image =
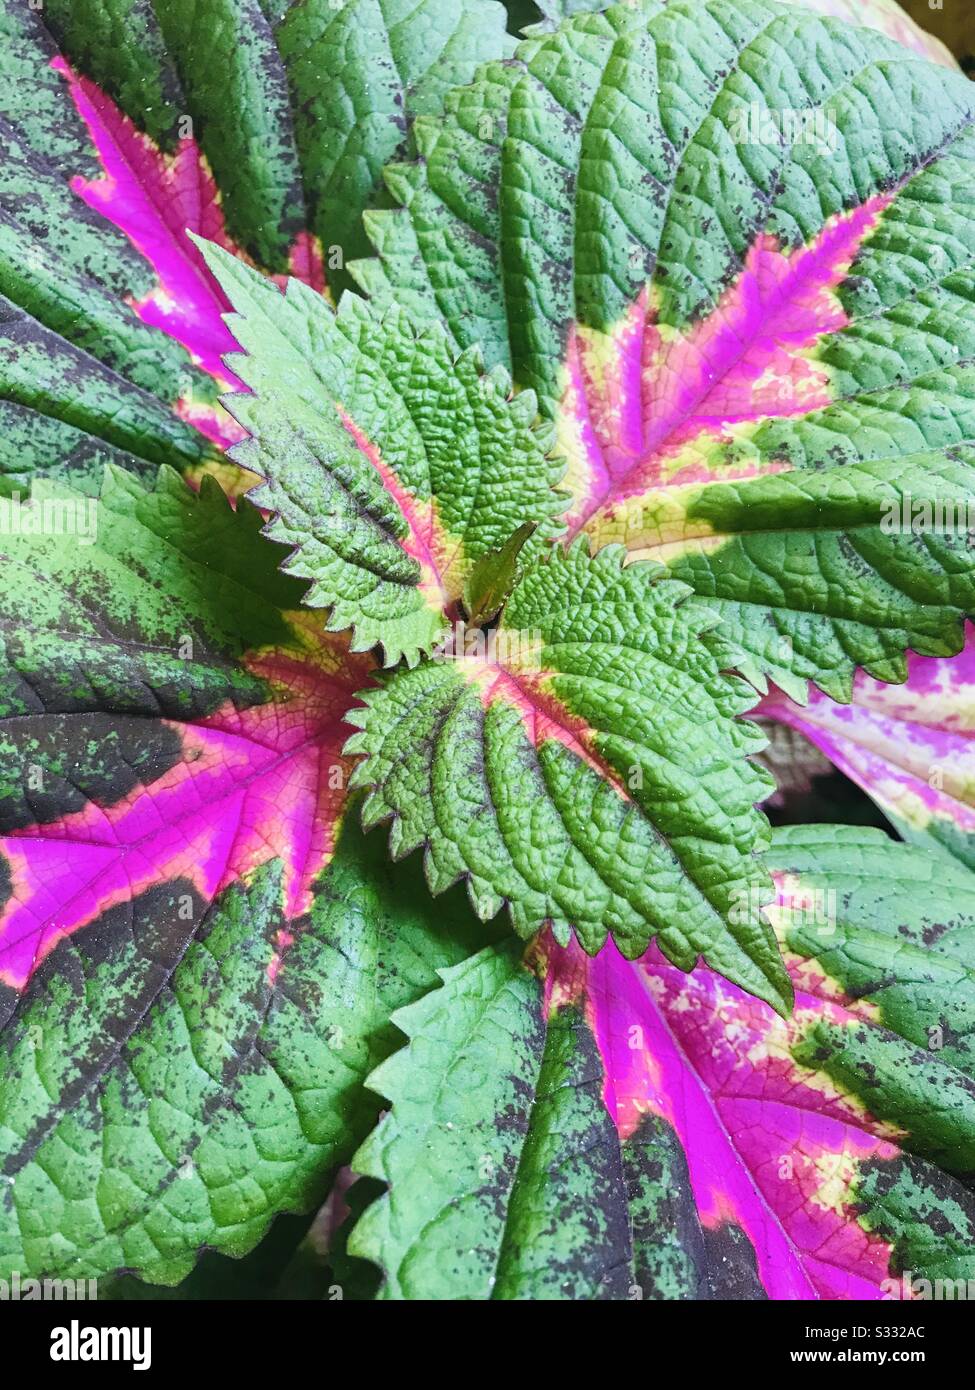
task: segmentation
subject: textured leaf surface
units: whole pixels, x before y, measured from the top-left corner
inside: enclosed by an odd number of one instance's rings
[[[865,497],[865,487],[913,488],[918,469],[945,488],[971,486],[965,442],[975,439],[971,302],[975,223],[971,201],[975,100],[971,85],[877,33],[761,0],[647,0],[572,19],[559,32],[525,41],[514,64],[485,66],[473,86],[449,97],[446,120],[416,122],[419,162],[391,167],[386,180],[399,207],[369,214],[378,259],[356,267],[358,279],[380,300],[393,296],[417,312],[444,317],[460,343],[479,341],[556,424],[574,498],[570,527],[663,559],[724,617],[730,650],[757,680],[764,671],[799,694],[808,678],[844,696],[858,664],[882,679],[902,678],[904,646],[941,656],[958,648],[971,554],[957,531],[929,540],[880,532],[872,507],[852,507],[845,526],[817,525],[815,506],[793,531],[744,521],[776,488]],[[853,578],[861,613],[852,616],[846,598]]]
[[[953,652],[961,646],[964,614],[975,609],[975,553],[969,543],[965,520],[975,485],[975,446],[965,445],[946,451],[816,470],[797,470],[741,482],[687,488],[683,526],[697,539],[644,547],[645,533],[631,554],[658,557],[723,619],[716,637],[726,662],[745,673],[761,690],[767,676],[802,701],[810,678],[837,700],[849,700],[857,663],[881,681],[902,681],[908,672],[905,648],[927,653]],[[943,528],[886,530],[889,518],[914,502],[950,509],[951,523]],[[668,521],[653,519],[654,533],[666,534]]]
[[[802,10],[812,10],[835,19],[846,19],[847,24],[860,24],[883,33],[934,63],[941,63],[948,68],[958,68],[956,62],[942,42],[915,22],[895,0],[783,0],[783,4],[793,4]],[[553,29],[574,14],[590,14],[606,7],[597,0],[540,0],[538,7],[544,17],[542,24],[523,32],[540,33],[546,29]],[[508,6],[510,27],[514,33],[523,27],[515,21],[520,9],[514,0],[509,0]]]
[[[288,569],[313,581],[305,602],[330,608],[330,630],[354,629],[355,648],[370,648],[381,642],[389,665],[404,657],[411,663],[438,642],[476,561],[504,544],[521,523],[538,523],[530,544],[536,551],[557,527],[552,518],[565,502],[552,488],[563,468],[546,457],[552,431],[534,429],[536,406],[531,392],[511,399],[503,370],[484,376],[476,350],[458,351],[437,326],[418,333],[401,310],[375,311],[354,295],[345,296],[337,313],[299,281],[289,281],[287,293],[217,248],[207,247],[207,256],[235,305],[230,324],[245,354],[229,361],[254,394],[231,397],[227,403],[251,436],[234,450],[236,460],[267,481],[251,497],[274,514],[267,533],[295,548]]]
[[[295,920],[281,914],[281,866],[265,867],[221,894],[190,923],[178,919],[178,880],[168,892],[141,895],[62,944],[41,968],[2,1034],[3,1099],[0,1111],[5,1189],[0,1206],[0,1268],[43,1276],[93,1277],[126,1268],[153,1282],[175,1283],[187,1274],[202,1246],[238,1255],[253,1246],[278,1211],[310,1208],[324,1197],[330,1176],[374,1121],[376,1103],[361,1090],[367,1071],[397,1045],[388,1014],[430,988],[436,967],[462,959],[476,939],[459,900],[457,925],[432,912],[424,884],[390,876],[380,847],[364,845],[350,828],[317,886],[309,911]],[[282,929],[297,934],[283,966],[276,966]]]
[[[968,1184],[973,1164],[971,1013],[975,896],[971,875],[873,831],[846,827],[794,827],[777,833],[770,857],[779,889],[775,917],[797,989],[797,1012],[787,1021],[704,968],[683,976],[653,951],[629,963],[610,944],[593,959],[549,944],[537,959],[544,987],[510,950],[489,950],[443,974],[444,986],[396,1017],[411,1041],[372,1077],[392,1108],[357,1156],[355,1165],[390,1188],[362,1217],[350,1247],[384,1267],[383,1298],[685,1298],[868,1299],[900,1295],[902,1270],[915,1280],[970,1279],[975,1269],[975,1208]]]
[[[149,476],[163,460],[188,467],[213,462],[215,450],[183,416],[214,417],[216,387],[179,344],[154,331],[150,307],[161,295],[153,271],[161,269],[151,252],[164,206],[181,236],[184,223],[216,233],[215,191],[202,180],[202,169],[167,167],[91,84],[78,80],[60,57],[39,9],[6,0],[0,7],[0,124],[6,153],[0,175],[0,291],[5,303],[0,359],[0,406],[6,426],[0,451],[1,473],[17,482],[38,472],[71,474],[95,489],[104,462],[120,462]],[[102,215],[110,205],[121,210],[110,222]]]
[[[895,0],[785,0],[785,2],[854,24],[875,29],[929,60],[951,68],[957,68],[957,63],[945,44],[920,24]]]
[[[504,33],[504,12],[493,0],[431,0],[409,5],[387,0],[290,0],[264,5],[259,0],[99,0],[53,0],[44,10],[46,21],[72,61],[108,91],[137,126],[168,150],[185,134],[180,121],[189,115],[221,191],[231,233],[265,268],[285,272],[293,239],[307,226],[325,246],[338,245],[347,259],[364,247],[359,217],[378,181],[380,168],[404,145],[411,116],[437,109],[443,89],[469,79],[478,61],[508,55],[513,43]]]
[[[615,1130],[601,1099],[601,1064],[595,1042],[576,1008],[561,1009],[545,1024],[539,982],[521,965],[514,947],[483,952],[444,975],[444,986],[395,1018],[411,1039],[409,1048],[394,1055],[370,1080],[393,1101],[393,1111],[354,1159],[358,1169],[390,1183],[392,1195],[369,1208],[350,1239],[351,1250],[382,1262],[388,1275],[380,1297],[413,1299],[622,1297],[635,1276],[628,1262],[627,1195]]]
[[[838,768],[863,787],[906,838],[948,852],[975,871],[975,634],[969,623],[963,653],[952,659],[934,659],[908,655],[908,679],[903,685],[884,685],[861,673],[855,677],[851,704],[841,705],[814,691],[806,706],[800,706],[776,689],[764,699],[756,712],[811,740]]]
[[[639,955],[655,934],[667,956],[688,970],[699,956],[780,1008],[788,1006],[788,985],[759,908],[767,879],[752,851],[764,844],[768,827],[753,805],[770,786],[747,756],[763,745],[753,728],[735,718],[749,698],[746,684],[722,673],[700,633],[701,613],[680,605],[687,592],[652,565],[621,566],[622,551],[607,547],[593,560],[582,542],[567,553],[559,549],[523,572],[486,649],[454,642],[448,655],[391,675],[348,719],[363,730],[349,741],[347,751],[366,755],[352,781],[371,790],[362,808],[365,825],[392,819],[390,846],[397,858],[424,844],[427,878],[436,893],[463,876],[478,914],[489,919],[507,903],[515,930],[527,938],[549,921],[563,942],[573,929],[587,952],[595,952],[611,933],[627,956]]]
[[[234,346],[219,315],[229,306],[186,232],[212,239],[271,272],[295,274],[317,289],[324,289],[323,253],[338,290],[346,258],[365,249],[360,216],[384,162],[404,145],[411,116],[436,109],[444,87],[469,79],[478,61],[510,52],[501,7],[486,0],[427,0],[414,7],[368,0],[309,0],[269,7],[245,0],[53,0],[42,7],[5,0],[0,5],[0,126],[5,150],[0,196],[0,476],[16,486],[37,474],[65,475],[96,493],[103,463],[114,462],[150,478],[159,462],[214,472],[222,466],[218,447],[234,442],[240,431],[217,403],[217,389],[230,383],[219,358]]]
[[[460,903],[434,917],[423,885],[398,875],[394,889],[377,847],[342,829],[348,783],[342,720],[371,663],[317,630],[299,606],[302,584],[279,573],[281,550],[260,536],[261,516],[245,502],[234,512],[209,479],[198,499],[170,472],[148,493],[124,473],[107,478],[90,545],[64,524],[57,534],[4,536],[0,583],[2,781],[0,785],[0,1270],[91,1277],[126,1268],[154,1281],[174,1282],[186,1274],[203,1245],[238,1254],[256,1242],[275,1212],[312,1205],[368,1125],[374,1107],[360,1092],[364,1074],[391,1046],[388,1011],[428,988],[435,967],[462,958],[484,931]],[[35,490],[35,505],[95,508],[95,501],[52,484]]]
[[[955,60],[943,43],[916,23],[895,0],[782,0],[787,4],[874,29],[896,40],[908,48],[931,60],[952,68],[958,68]],[[545,18],[544,27],[554,27],[563,20],[581,12],[593,12],[606,8],[597,0],[540,0],[538,7]],[[509,14],[515,7],[509,4]]]

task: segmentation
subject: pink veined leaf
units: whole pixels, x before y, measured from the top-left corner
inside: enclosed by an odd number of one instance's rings
[[[523,45],[503,77],[487,72],[443,118],[415,123],[418,160],[387,171],[394,207],[370,214],[367,226],[378,256],[353,272],[374,301],[420,307],[445,319],[459,344],[481,343],[487,362],[509,368],[516,386],[533,390],[567,460],[568,530],[664,563],[718,619],[723,662],[764,689],[770,679],[799,699],[809,681],[843,699],[858,665],[879,679],[901,680],[906,649],[944,656],[971,601],[964,574],[971,562],[955,533],[926,548],[902,535],[877,536],[882,504],[899,490],[957,498],[971,492],[975,346],[970,317],[972,87],[962,76],[926,62],[882,33],[765,0],[638,2],[574,18]],[[909,253],[918,240],[937,242],[934,260],[921,263]]]
[[[855,677],[851,704],[840,704],[814,689],[806,705],[800,705],[775,688],[753,709],[753,714],[778,721],[805,736],[828,757],[833,764],[862,787],[901,830],[911,837],[929,836],[975,867],[975,627],[967,622],[964,650],[955,658],[928,658],[908,653],[908,680],[903,684],[884,684],[859,671]]]
[[[563,439],[571,459],[566,481],[575,499],[569,519],[572,532],[586,528],[598,536],[614,534],[617,513],[637,518],[637,526],[626,523],[627,535],[638,529],[640,507],[652,512],[656,491],[719,478],[723,481],[791,467],[783,458],[728,466],[722,455],[740,427],[774,416],[804,415],[829,405],[833,397],[827,372],[811,351],[822,336],[845,328],[849,320],[835,292],[893,195],[876,195],[853,212],[833,218],[810,246],[784,252],[771,234],[761,234],[749,250],[742,270],[712,312],[682,335],[658,325],[648,290],[643,292],[623,321],[610,336],[579,326],[571,330],[567,359],[568,386],[561,404]]]
[[[342,639],[318,633],[306,614],[291,615],[296,630],[307,632],[307,650],[256,651],[243,658],[242,666],[271,687],[275,697],[267,703],[238,708],[230,701],[198,722],[160,721],[161,731],[176,734],[180,754],[162,775],[104,806],[89,801],[83,809],[50,822],[26,826],[0,838],[0,852],[7,863],[13,889],[0,914],[0,980],[19,992],[59,941],[91,923],[112,907],[173,879],[187,880],[205,902],[270,860],[280,859],[284,866],[284,916],[291,921],[309,912],[311,887],[333,855],[346,801],[352,762],[341,753],[349,731],[343,721],[369,677],[371,659],[349,653]]]
[[[623,1142],[635,1133],[644,1115],[657,1115],[673,1127],[683,1146],[699,1217],[705,1228],[734,1227],[742,1230],[754,1249],[760,1280],[771,1299],[879,1299],[892,1257],[889,1242],[859,1226],[849,1188],[860,1164],[869,1159],[891,1159],[899,1153],[891,1127],[866,1115],[859,1103],[792,1059],[789,1047],[817,1019],[842,1025],[869,1015],[870,1006],[834,999],[819,990],[815,970],[791,967],[796,993],[795,1013],[787,1020],[710,970],[700,967],[689,976],[671,966],[653,946],[639,961],[627,962],[610,942],[594,959],[550,943],[547,992],[563,1003],[583,995],[605,1069],[604,1099]],[[791,885],[777,874],[778,903],[788,903]]]
[[[389,1185],[357,1223],[350,1249],[381,1264],[384,1298],[449,1297],[452,1288],[466,1298],[879,1300],[930,1295],[931,1278],[970,1279],[975,1210],[969,1183],[975,1163],[975,1050],[972,1045],[974,882],[968,870],[865,827],[809,825],[776,830],[768,854],[777,896],[767,913],[786,955],[796,1007],[784,1016],[702,965],[685,975],[654,946],[631,962],[610,942],[592,958],[544,933],[525,958],[509,946],[489,948],[443,976],[443,988],[393,1018],[409,1043],[369,1079],[390,1104],[388,1114],[352,1161],[355,1171]]]
[[[375,665],[300,606],[305,587],[280,570],[286,553],[262,536],[263,517],[245,498],[232,505],[211,476],[194,492],[173,470],[161,469],[151,491],[122,469],[106,469],[89,546],[63,532],[6,536],[0,575],[0,625],[6,659],[0,677],[0,738],[5,766],[23,770],[0,794],[0,1170],[0,1269],[99,1277],[130,1269],[149,1282],[175,1284],[187,1275],[205,1247],[240,1257],[257,1243],[278,1211],[316,1209],[331,1178],[374,1121],[375,1102],[361,1091],[364,1072],[394,1044],[388,1015],[436,983],[436,966],[465,958],[484,938],[462,902],[433,910],[421,875],[388,871],[383,845],[364,841],[349,813],[345,720]],[[91,505],[57,479],[40,479],[33,496],[43,507]],[[84,1153],[66,1139],[84,1130]]]
[[[188,232],[210,239],[250,264],[250,259],[227,235],[218,189],[200,147],[192,136],[183,136],[172,156],[161,151],[92,80],[76,74],[60,55],[50,64],[68,83],[75,106],[87,128],[105,173],[96,180],[76,176],[71,187],[84,201],[122,230],[152,265],[159,285],[132,307],[144,322],[158,328],[187,348],[196,362],[225,389],[245,389],[224,364],[223,359],[236,345],[222,318],[231,306]],[[177,411],[203,433],[225,447],[238,441],[245,434],[225,409],[184,399],[177,403]],[[324,272],[318,239],[302,231],[291,248],[290,273],[321,293],[326,291]],[[282,286],[287,276],[272,276]]]

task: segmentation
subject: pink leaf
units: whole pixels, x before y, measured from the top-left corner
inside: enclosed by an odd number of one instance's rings
[[[908,680],[902,685],[885,684],[857,671],[851,704],[839,704],[814,688],[805,707],[775,689],[752,712],[780,721],[807,737],[843,772],[861,786],[885,812],[918,831],[953,831],[965,836],[975,833],[975,627],[968,623],[964,650],[955,658],[934,658],[908,654]]]
[[[74,103],[89,132],[104,172],[96,181],[75,176],[71,187],[84,201],[122,230],[155,270],[159,283],[147,296],[131,305],[140,318],[180,342],[223,389],[244,389],[223,363],[223,355],[235,351],[235,343],[222,318],[231,306],[187,232],[215,241],[236,256],[249,260],[227,235],[218,189],[200,147],[190,135],[181,138],[173,155],[164,154],[90,79],[77,75],[60,55],[50,65],[67,80]],[[234,444],[244,433],[222,407],[185,400],[176,403],[177,412],[220,445]],[[291,273],[320,292],[325,292],[324,273],[318,241],[308,232],[300,233],[291,251]]]
[[[841,1023],[869,1015],[869,1006],[818,994],[816,972],[792,962],[797,1007],[789,1020],[703,966],[688,976],[665,961],[654,946],[637,962],[626,961],[611,942],[592,960],[574,945],[564,949],[547,942],[547,991],[561,1000],[583,996],[605,1067],[604,1099],[623,1140],[633,1134],[645,1114],[662,1117],[676,1132],[684,1149],[699,1216],[705,1227],[735,1226],[744,1232],[753,1246],[763,1285],[771,1299],[879,1299],[892,1255],[889,1243],[858,1225],[850,1189],[862,1161],[898,1155],[889,1126],[874,1119],[820,1074],[799,1066],[790,1055],[790,1045],[815,1018]],[[779,903],[789,901],[789,878],[778,877]]]

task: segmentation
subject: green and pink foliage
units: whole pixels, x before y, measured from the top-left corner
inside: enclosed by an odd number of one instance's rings
[[[0,0],[0,115],[9,153],[0,170],[2,490],[34,486],[0,541],[0,1271],[182,1281],[203,1248],[245,1254],[278,1213],[317,1205],[344,1163],[364,1174],[344,1266],[373,1261],[383,1298],[852,1298],[889,1296],[903,1270],[925,1279],[975,1276],[975,1081],[970,1048],[975,907],[967,769],[969,651],[954,659],[975,604],[975,561],[965,533],[884,527],[892,505],[963,506],[975,481],[973,91],[887,3],[851,18],[839,0],[798,8],[760,0],[645,0],[604,10],[556,5],[517,50],[491,0],[434,0],[410,10],[364,1],[46,0],[43,11]],[[749,711],[809,736],[919,844],[845,827],[770,828],[756,807],[772,790]]]
[[[41,472],[68,476],[94,492],[104,462],[118,463],[149,478],[163,461],[194,475],[203,469],[242,486],[220,451],[241,433],[219,404],[218,393],[234,382],[220,360],[234,346],[220,317],[230,307],[188,234],[205,236],[273,275],[295,275],[317,290],[346,284],[345,260],[368,247],[359,222],[386,160],[405,148],[412,116],[436,109],[446,87],[469,79],[479,61],[511,52],[502,7],[491,0],[430,0],[405,14],[366,0],[311,0],[263,8],[254,0],[152,0],[47,0],[43,7],[3,0],[0,10],[0,120],[6,150],[0,182],[0,294],[6,299],[0,390],[3,430],[0,475],[18,484]]]
[[[871,1299],[901,1297],[904,1270],[915,1280],[971,1278],[974,1207],[968,1181],[973,1162],[972,943],[975,879],[873,830],[819,826],[778,831],[769,857],[777,887],[773,916],[796,989],[796,1008],[787,1020],[705,968],[683,975],[654,950],[629,963],[611,945],[592,958],[544,939],[527,965],[511,947],[493,947],[443,973],[443,986],[395,1017],[410,1044],[383,1064],[370,1080],[392,1106],[353,1162],[390,1189],[361,1216],[349,1247],[384,1267],[386,1298],[701,1299]]]
[[[374,299],[396,298],[415,312],[444,318],[460,344],[474,342],[536,395],[566,458],[572,527],[665,562],[721,620],[728,661],[757,682],[768,676],[800,698],[810,678],[835,697],[847,698],[857,665],[884,681],[904,678],[904,648],[942,656],[960,647],[967,565],[962,538],[881,533],[887,503],[904,493],[967,500],[972,467],[971,219],[972,91],[965,78],[924,62],[882,35],[775,6],[652,2],[574,18],[556,34],[528,40],[515,63],[491,66],[449,102],[445,118],[414,125],[421,160],[386,171],[398,208],[366,215],[379,257],[353,269]]]
[[[373,666],[299,607],[304,586],[280,572],[281,551],[260,536],[261,515],[246,502],[234,511],[210,479],[197,497],[168,470],[150,492],[125,473],[109,472],[98,503],[55,483],[38,484],[35,500],[97,507],[97,539],[80,547],[71,535],[6,537],[0,584],[0,631],[4,647],[0,964],[0,1135],[4,1180],[0,1219],[2,1267],[93,1276],[127,1268],[161,1283],[182,1279],[204,1245],[237,1254],[253,1245],[275,1213],[322,1199],[331,1172],[348,1158],[376,1110],[360,1084],[369,1068],[395,1045],[388,1012],[431,986],[438,967],[460,960],[483,936],[456,901],[444,921],[411,875],[392,884],[380,853],[349,827],[345,716]]]
[[[906,839],[941,849],[975,870],[975,796],[973,792],[973,737],[975,733],[975,643],[968,623],[964,651],[954,659],[908,656],[908,679],[902,685],[886,685],[858,672],[850,704],[840,704],[815,691],[804,706],[775,690],[754,711],[794,730],[822,750],[832,763],[865,789]]]

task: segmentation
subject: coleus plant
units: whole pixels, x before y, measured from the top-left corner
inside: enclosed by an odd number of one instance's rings
[[[794,723],[818,702],[904,679],[909,649],[953,672],[975,580],[964,534],[889,532],[880,523],[904,498],[958,508],[972,492],[971,88],[885,38],[758,0],[635,5],[582,16],[530,38],[514,57],[494,6],[375,16],[391,55],[335,69],[334,23],[353,40],[359,7],[217,4],[208,16],[231,77],[207,65],[187,6],[3,7],[4,60],[15,81],[6,118],[16,153],[5,175],[6,406],[19,448],[4,463],[8,488],[36,479],[30,503],[8,513],[1,575],[5,749],[0,1261],[4,1269],[177,1283],[205,1247],[241,1255],[281,1210],[308,1209],[350,1159],[368,1184],[348,1249],[382,1270],[381,1296],[394,1297],[866,1297],[909,1270],[923,1279],[972,1272],[971,877],[879,833],[804,826],[773,838],[755,806],[770,790],[748,708]],[[356,828],[358,789],[365,826],[390,821],[392,858],[423,846],[424,884],[415,863],[387,864],[384,843]],[[377,258],[323,270],[328,244],[367,249]],[[52,232],[54,254],[24,255],[20,239]],[[333,299],[350,269],[367,298]],[[234,508],[210,473],[235,490],[264,481]],[[454,35],[431,68],[431,29]]]

